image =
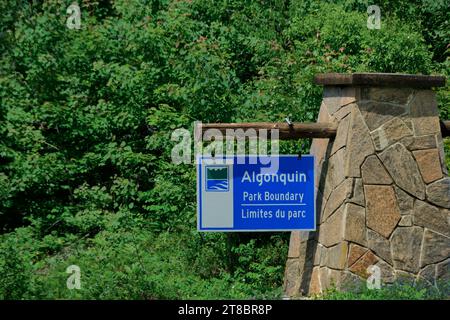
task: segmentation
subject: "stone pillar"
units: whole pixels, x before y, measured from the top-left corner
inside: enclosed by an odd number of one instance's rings
[[[369,276],[366,270],[371,264],[381,268],[381,282],[385,284],[406,278],[415,281],[422,280],[435,286],[437,279],[449,281],[450,233],[450,180],[445,164],[443,146],[435,94],[430,87],[445,85],[445,77],[403,75],[395,74],[323,74],[316,77],[316,83],[324,86],[323,100],[317,122],[335,122],[338,126],[336,139],[314,139],[310,151],[316,158],[316,190],[317,230],[313,232],[292,232],[285,274],[285,295],[292,296],[315,294],[334,286],[343,290],[352,290],[352,285],[360,284]]]

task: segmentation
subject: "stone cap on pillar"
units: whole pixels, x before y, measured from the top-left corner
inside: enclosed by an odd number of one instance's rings
[[[314,78],[314,83],[321,85],[332,86],[379,86],[424,88],[441,87],[445,85],[446,77],[442,76],[418,75],[407,74],[387,73],[325,73],[323,74],[317,74]]]

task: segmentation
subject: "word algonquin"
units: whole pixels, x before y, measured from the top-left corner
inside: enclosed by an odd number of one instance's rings
[[[258,183],[259,186],[262,186],[263,183],[276,183],[281,182],[284,186],[288,183],[306,182],[306,174],[296,171],[292,173],[270,174],[263,174],[261,173],[257,174],[253,171],[251,174],[247,171],[245,171],[241,182],[245,182]]]

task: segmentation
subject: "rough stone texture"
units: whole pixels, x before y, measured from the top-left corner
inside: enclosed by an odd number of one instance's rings
[[[428,184],[441,178],[443,175],[441,166],[439,153],[437,149],[429,149],[427,150],[423,150],[413,151],[413,154],[416,160],[423,178],[424,182]]]
[[[402,215],[407,215],[412,214],[414,199],[414,198],[409,195],[405,192],[396,186],[394,187],[397,199],[398,204]]]
[[[411,153],[400,143],[396,143],[380,154],[380,158],[393,179],[398,186],[409,193],[422,200],[425,199],[425,187],[417,165]]]
[[[329,271],[330,269],[326,267],[320,267],[319,272],[318,270],[319,276],[319,280],[321,284],[321,289],[324,290],[329,286]]]
[[[344,239],[350,241],[363,245],[367,244],[366,243],[365,220],[365,208],[348,202],[345,206],[344,222],[345,224],[344,235]]]
[[[298,258],[300,254],[300,231],[294,231],[292,232],[291,232],[289,245],[288,258]]]
[[[328,268],[328,281],[324,284],[327,285],[323,287],[323,291],[324,290],[328,289],[332,287],[340,288],[341,284],[341,271],[335,270]]]
[[[414,225],[422,226],[433,231],[441,233],[446,236],[450,236],[450,226],[448,222],[448,217],[450,213],[450,210],[444,209],[439,208],[431,205],[424,201],[416,200],[414,208]]]
[[[411,117],[424,117],[437,116],[439,115],[437,105],[437,103],[434,91],[430,90],[420,90],[416,91],[410,103],[409,104]]]
[[[284,282],[284,291],[287,296],[295,296],[299,294],[300,288],[300,284],[301,280],[300,276],[299,263],[298,259],[288,259],[286,264]]]
[[[362,174],[362,179],[364,184],[383,184],[387,185],[393,183],[391,178],[376,155],[368,156],[364,162],[361,168]]]
[[[366,157],[374,153],[374,148],[369,131],[363,120],[362,116],[359,110],[356,107],[352,109],[351,115],[350,126],[347,143],[347,156],[345,168],[345,175],[348,177],[361,177],[360,166]]]
[[[320,280],[322,292],[323,291],[333,286],[338,287],[340,286],[341,274],[341,272],[336,270],[331,269],[326,267],[321,267],[319,273],[320,271]]]
[[[326,266],[328,255],[328,248],[324,247],[326,246],[321,246],[321,253],[320,262],[319,264],[322,268],[322,266]]]
[[[443,173],[446,175],[448,175],[449,174],[447,168],[445,158],[445,152],[444,147],[443,140],[441,135],[436,135],[437,146],[439,151],[442,168]]]
[[[436,279],[439,281],[446,282],[450,281],[450,259],[448,259],[436,265]]]
[[[421,269],[421,270],[418,275],[419,280],[425,280],[431,284],[434,285],[434,281],[436,276],[436,266],[434,265],[429,265]]]
[[[436,137],[433,135],[424,135],[426,136],[407,137],[403,138],[400,142],[409,150],[412,151],[416,150],[429,149],[436,148],[437,146],[436,141]]]
[[[374,130],[395,117],[406,113],[406,107],[401,105],[386,103],[370,101],[357,102],[363,117],[370,131]]]
[[[319,238],[319,242],[325,246],[328,247],[332,246],[340,242],[343,238],[343,221],[344,211],[342,205],[336,212],[332,214],[328,220],[323,223],[320,227]]]
[[[412,118],[412,121],[415,135],[417,136],[431,134],[436,134],[440,132],[439,119],[439,117],[435,116],[433,117],[422,117]]]
[[[326,265],[331,268],[341,270],[345,269],[346,259],[347,261],[348,246],[347,242],[344,241],[328,249],[328,257]]]
[[[365,286],[365,284],[359,276],[348,271],[342,271],[340,277],[340,286],[339,290],[341,291],[348,292],[360,292],[364,290]]]
[[[290,245],[288,255],[295,258],[288,258],[286,266],[284,289],[287,296],[295,296],[303,294],[308,294],[313,265],[317,260],[322,258],[315,252],[315,248],[321,248],[316,242],[308,241],[311,236],[317,237],[317,232],[295,232],[291,237]],[[316,175],[315,180],[316,196],[317,194],[316,204],[318,219],[319,221],[322,208],[323,197],[322,192],[319,188],[322,175],[322,169],[328,162],[326,157],[329,152],[329,139],[314,139],[309,152],[315,156]],[[326,107],[323,103],[319,111],[318,122],[332,122],[333,118],[329,114]]]
[[[314,267],[312,271],[311,279],[309,289],[309,293],[314,295],[315,294],[320,294],[321,292],[321,287],[319,273],[319,267]]]
[[[381,102],[387,102],[391,103],[404,105],[408,103],[409,98],[413,91],[411,88],[400,88],[378,87],[362,87],[360,93],[360,100],[369,100]]]
[[[322,168],[324,164],[327,152],[330,139],[313,139],[310,150],[310,154],[315,155],[316,179],[315,184],[318,188],[322,172]],[[330,122],[332,121],[331,117],[326,109],[326,107],[323,103],[320,108],[317,122]]]
[[[368,248],[372,250],[374,253],[385,261],[390,264],[392,264],[392,260],[390,248],[390,244],[388,240],[376,232],[369,229],[368,228],[367,233]]]
[[[365,186],[364,185],[366,201],[366,210],[367,214],[366,221],[368,227],[377,232],[388,239],[390,235],[400,219],[400,212],[396,200],[394,190],[391,186],[382,186],[369,185]]]
[[[450,177],[446,177],[433,183],[427,186],[426,190],[427,200],[432,203],[445,208],[450,208]]]
[[[319,187],[323,190],[324,202],[324,206],[325,206],[331,194],[336,187],[337,186],[333,186],[335,174],[327,174],[331,171],[329,170],[330,164],[328,160],[323,166],[327,168],[325,172],[325,176],[322,178],[321,183]]]
[[[412,226],[413,224],[413,217],[410,215],[405,215],[403,216],[402,216],[400,221],[398,225],[401,226]]]
[[[345,118],[340,121],[338,127],[336,137],[333,143],[333,146],[331,152],[332,155],[338,150],[342,148],[346,145],[348,133],[348,129],[350,120],[350,116],[346,116]]]
[[[344,175],[344,171],[342,169],[344,165],[345,155],[345,148],[341,148],[335,153],[330,157],[327,175],[331,180],[329,181],[330,185],[333,189],[344,181],[345,177]]]
[[[374,265],[377,261],[378,263],[378,259],[372,252],[368,251],[349,268],[349,270],[363,278],[367,278],[369,275],[367,272],[367,268],[372,265]]]
[[[316,241],[315,240],[311,240],[312,236],[309,232],[301,232],[298,240],[300,253],[298,258],[288,258],[287,265],[289,265],[291,269],[287,270],[286,268],[284,286],[286,292],[289,289],[291,293],[289,296],[298,295],[304,293],[308,291],[310,278],[313,265]],[[296,273],[298,280],[290,278]],[[298,267],[293,266],[295,263]]]
[[[352,194],[347,201],[358,205],[363,206],[365,205],[365,201],[364,194],[362,179],[356,177],[353,181],[353,192]]]
[[[395,272],[393,268],[388,264],[382,260],[379,260],[375,265],[379,267],[381,272],[381,284],[388,283],[393,283],[395,280]]]
[[[319,111],[318,118],[317,122],[331,122],[333,121],[333,117],[331,115],[328,111],[327,105],[322,101]]]
[[[371,133],[374,143],[376,151],[381,151],[392,144],[400,140],[405,137],[414,135],[413,133],[408,127],[401,119],[397,118],[393,118],[393,119],[389,121]]]
[[[382,74],[374,77],[366,75],[360,87],[326,87],[319,115],[318,122],[334,122],[339,129],[335,139],[314,139],[311,148],[311,153],[315,155],[316,177],[315,181],[317,218],[317,232],[306,232],[292,233],[285,276],[294,280],[285,280],[285,290],[288,296],[323,292],[334,283],[342,291],[345,283],[365,285],[360,277],[367,277],[367,266],[376,265],[381,269],[382,283],[391,283],[395,281],[407,281],[412,283],[421,279],[438,286],[436,278],[449,279],[450,243],[450,184],[444,160],[443,144],[438,121],[438,112],[434,93],[426,88],[399,88],[394,80],[390,86],[373,87],[373,79],[392,80],[394,76]],[[332,81],[360,81],[356,75],[342,75]],[[410,84],[424,77],[400,76]],[[425,81],[434,81],[432,76]]]
[[[333,114],[333,117],[338,121],[339,121],[348,115],[349,115],[352,109],[355,105],[356,104],[352,103],[347,105],[346,105],[342,107],[337,111]]]
[[[323,102],[327,107],[329,114],[332,115],[336,112],[343,106],[351,103],[356,101],[356,93],[355,88],[351,87],[338,87],[332,86],[334,87],[325,87],[323,94]]]
[[[360,246],[356,244],[351,244],[350,247],[347,262],[347,266],[350,267],[360,258],[368,251],[368,249],[364,247]]]
[[[399,284],[405,284],[414,285],[416,278],[414,275],[414,274],[400,270],[396,270],[395,273],[395,282]]]
[[[351,191],[352,183],[351,179],[347,179],[342,183],[333,191],[324,208],[323,213],[322,221],[325,221],[351,194]]]
[[[419,271],[419,262],[422,238],[423,232],[422,228],[418,227],[399,227],[392,233],[391,244],[391,249],[394,267],[395,269],[407,271],[415,273]]]
[[[315,266],[320,265],[322,260],[322,256],[326,257],[326,248],[324,247],[320,244],[318,244],[315,251],[313,265]]]
[[[413,123],[414,122],[410,119],[405,116],[407,115],[403,116],[402,117],[403,121],[408,128],[413,132],[414,132]]]
[[[442,261],[450,256],[450,238],[444,236],[440,234],[434,232],[430,230],[425,229],[424,236],[424,240],[421,257],[421,266],[423,266],[434,263]]]
[[[316,196],[316,220],[317,224],[320,224],[322,221],[322,216],[324,205],[325,207],[326,200],[321,190],[316,186],[315,188]],[[317,181],[317,176],[316,179]]]

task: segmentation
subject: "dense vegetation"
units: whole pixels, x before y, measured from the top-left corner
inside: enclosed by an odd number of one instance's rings
[[[339,291],[334,288],[330,289],[320,296],[312,298],[318,299],[331,300],[443,300],[448,299],[448,295],[449,289],[448,282],[442,282],[432,287],[426,284],[420,283],[413,283],[410,281],[400,281],[388,286],[383,286],[378,290],[368,289],[364,282],[359,284],[359,290],[351,290]]]
[[[66,299],[243,298],[280,296],[288,239],[288,233],[227,235],[220,233],[199,234],[196,230],[195,171],[192,165],[171,164],[170,151],[174,144],[169,138],[173,130],[181,127],[191,129],[193,122],[281,121],[289,114],[294,121],[315,121],[323,90],[312,83],[313,74],[326,71],[341,72],[361,71],[398,72],[449,75],[449,0],[378,0],[382,12],[382,26],[379,31],[366,28],[368,1],[356,0],[322,1],[306,0],[141,0],[79,1],[82,17],[80,30],[66,28],[67,8],[73,0],[1,0],[0,8],[0,299]],[[72,263],[81,267],[81,290],[67,290],[65,269]],[[441,118],[450,119],[450,91],[448,86],[438,91]],[[308,140],[282,144],[282,152],[308,151]]]

